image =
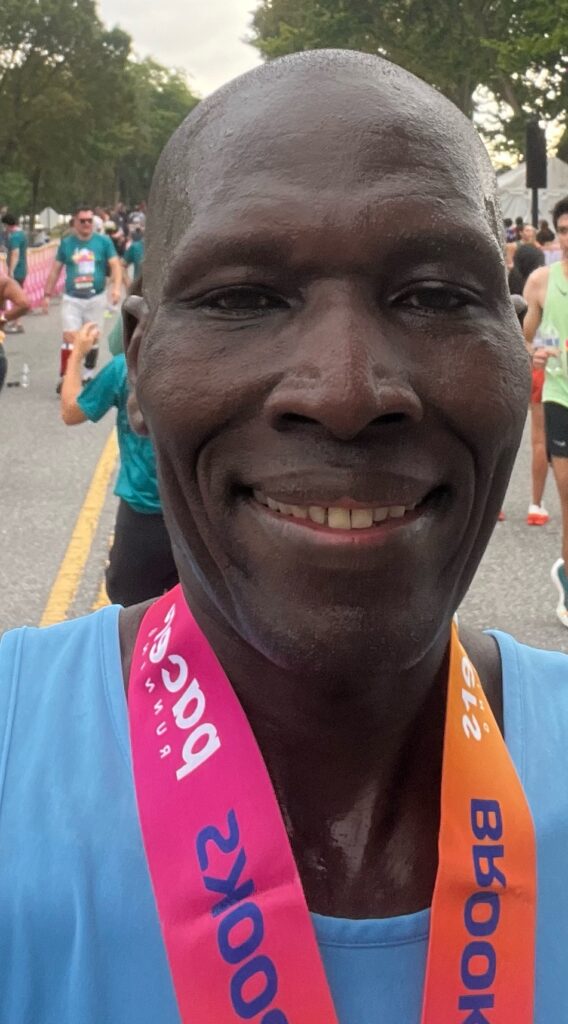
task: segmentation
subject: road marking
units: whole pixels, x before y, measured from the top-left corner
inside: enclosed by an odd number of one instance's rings
[[[95,611],[110,604],[111,603],[106,590],[106,574],[104,571],[97,594],[97,596],[91,608],[91,611]],[[114,542],[114,530],[109,535],[108,548],[109,554]]]
[[[106,590],[105,579],[103,575],[96,598],[91,608],[91,611],[95,611],[110,604],[110,602]]]
[[[75,597],[89,554],[107,494],[109,484],[118,459],[118,448],[115,429],[113,429],[106,442],[94,472],[84,501],[78,516],[66,551],[40,621],[40,626],[47,626],[67,618],[70,608]]]

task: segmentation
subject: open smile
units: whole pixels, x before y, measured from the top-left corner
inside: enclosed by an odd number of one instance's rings
[[[257,510],[284,524],[303,530],[315,531],[322,540],[327,539],[335,541],[378,541],[394,530],[409,525],[428,513],[447,493],[445,488],[437,488],[422,499],[405,503],[380,505],[374,502],[366,503],[343,497],[330,505],[325,505],[315,500],[300,504],[292,504],[271,496],[255,488],[249,495],[250,502]]]

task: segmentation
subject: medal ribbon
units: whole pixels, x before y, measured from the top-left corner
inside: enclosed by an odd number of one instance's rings
[[[129,686],[129,711],[135,785],[143,838],[182,1024],[235,1024],[241,1020],[262,1024],[338,1024],[305,898],[276,796],[248,721],[219,662],[193,618],[179,586],[153,604],[144,617],[135,646]],[[434,895],[422,1024],[532,1024],[535,914],[535,843],[531,816],[521,786],[474,669],[453,630],[444,753],[439,866]]]

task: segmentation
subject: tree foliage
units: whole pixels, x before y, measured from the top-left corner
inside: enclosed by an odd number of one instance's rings
[[[305,49],[332,47],[351,48],[384,55],[430,83],[450,98],[468,116],[475,116],[487,136],[516,152],[522,152],[527,115],[535,114],[544,119],[558,118],[565,123],[568,94],[568,0],[262,0],[253,18],[253,43],[267,60]]]
[[[0,194],[0,202],[11,201],[17,212],[36,211],[43,203],[68,212],[76,201],[111,203],[120,196],[133,204],[146,196],[154,164],[168,136],[197,101],[181,74],[149,61],[135,60],[130,35],[118,28],[107,30],[98,17],[95,0],[3,0],[0,21],[0,143],[2,154],[2,176],[9,193]],[[26,199],[22,195],[22,181],[26,182]]]

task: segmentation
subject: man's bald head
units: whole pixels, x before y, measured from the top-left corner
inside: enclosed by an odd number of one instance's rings
[[[409,72],[379,57],[354,51],[322,50],[295,54],[259,67],[225,85],[191,112],[169,141],[159,161],[152,186],[147,234],[146,279],[150,304],[154,306],[177,245],[199,209],[205,211],[220,201],[230,201],[235,179],[239,177],[238,201],[243,203],[243,177],[250,194],[264,194],[269,173],[284,175],[288,183],[301,182],[306,169],[316,172],[322,189],[330,181],[337,187],[343,175],[352,181],[354,164],[362,178],[404,175],[405,154],[421,181],[447,179],[433,205],[459,199],[472,204],[498,237],[500,223],[493,172],[486,152],[471,122],[447,99]],[[335,132],[334,160],[321,144],[329,129]],[[364,134],[373,145],[360,145]]]

